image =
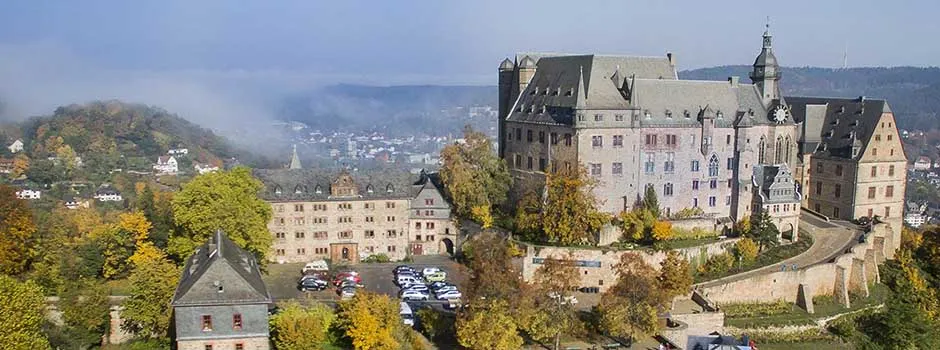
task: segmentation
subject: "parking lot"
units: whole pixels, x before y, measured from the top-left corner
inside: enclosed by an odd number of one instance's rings
[[[445,256],[415,256],[412,263],[363,263],[347,266],[343,268],[359,272],[362,281],[363,289],[369,291],[388,295],[397,300],[399,288],[393,282],[394,276],[392,271],[396,266],[403,265],[411,266],[418,270],[427,267],[438,267],[447,273],[447,281],[458,286],[459,291],[463,292],[467,281],[467,275],[463,267]],[[272,297],[276,302],[289,299],[312,300],[329,303],[339,301],[335,288],[329,288],[323,291],[312,292],[303,292],[298,289],[298,280],[301,276],[302,263],[292,263],[290,264],[270,264],[263,278]],[[433,299],[426,302],[411,302],[411,304],[431,304],[437,309],[447,301],[438,301]]]

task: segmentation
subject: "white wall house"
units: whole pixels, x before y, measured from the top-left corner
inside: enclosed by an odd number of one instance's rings
[[[156,164],[152,168],[159,174],[176,174],[178,171],[178,164],[176,159],[172,156],[159,156]]]
[[[217,171],[219,170],[219,167],[211,164],[194,163],[194,170],[199,174],[204,174]]]
[[[17,139],[11,144],[8,147],[11,153],[16,153],[22,151],[24,148],[24,144],[21,140]]]
[[[109,188],[100,189],[95,193],[94,197],[96,200],[104,202],[109,201],[113,201],[117,202],[123,200],[121,193],[113,189]]]
[[[26,188],[27,189],[22,189],[16,192],[16,194],[17,198],[21,199],[32,200],[37,200],[41,198],[41,192],[37,190],[34,190]]]
[[[919,171],[925,171],[930,169],[931,167],[931,160],[927,157],[921,156],[914,162],[913,166],[914,170]]]
[[[188,149],[186,148],[179,148],[177,149],[172,149],[168,150],[167,154],[172,155],[187,155],[188,153]]]

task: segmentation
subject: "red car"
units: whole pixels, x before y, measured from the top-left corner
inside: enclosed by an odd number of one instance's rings
[[[334,285],[338,286],[345,280],[352,280],[357,284],[361,284],[362,280],[358,273],[352,272],[341,273],[336,275],[333,281]]]

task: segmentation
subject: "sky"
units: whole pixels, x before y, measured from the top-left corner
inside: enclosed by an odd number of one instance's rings
[[[940,2],[935,0],[855,1],[821,0],[764,1],[742,0],[589,0],[573,1],[485,0],[463,1],[429,0],[361,1],[278,0],[260,1],[212,0],[109,1],[99,0],[3,0],[0,4],[0,97],[7,115],[37,113],[54,105],[93,99],[119,98],[178,107],[189,113],[258,115],[264,109],[258,96],[297,91],[331,83],[398,84],[495,84],[497,64],[517,52],[537,51],[658,56],[673,51],[681,69],[752,63],[759,49],[767,15],[770,19],[776,55],[784,66],[842,67],[844,52],[849,66],[934,66],[940,64],[940,47],[933,38],[940,36]]]

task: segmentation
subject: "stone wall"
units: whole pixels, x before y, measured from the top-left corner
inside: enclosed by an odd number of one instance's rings
[[[658,269],[661,262],[665,259],[666,253],[643,250],[617,250],[610,248],[594,247],[588,248],[539,246],[525,243],[519,243],[525,245],[526,255],[523,262],[523,278],[528,281],[532,279],[535,271],[546,257],[560,259],[570,257],[579,262],[580,287],[598,287],[602,292],[615,283],[617,276],[613,266],[618,263],[622,254],[628,252],[638,253],[648,264]],[[723,253],[737,241],[737,239],[727,239],[695,247],[675,249],[694,264],[703,261],[709,257]]]
[[[253,338],[226,339],[214,340],[178,341],[177,343],[177,350],[205,350],[207,345],[212,345],[212,349],[235,349],[236,344],[242,344],[243,350],[267,350],[271,349],[270,340],[266,337],[257,337]]]
[[[868,284],[880,281],[877,270],[877,265],[893,254],[893,243],[897,235],[888,224],[877,224],[866,237],[865,241],[852,247],[849,252],[838,256],[833,262],[821,263],[795,271],[781,271],[760,275],[715,286],[701,288],[697,291],[716,304],[751,302],[771,302],[779,300],[797,303],[800,284],[806,285],[809,292],[806,298],[825,295],[833,295],[845,305],[849,305],[848,292],[857,292],[867,296]]]

